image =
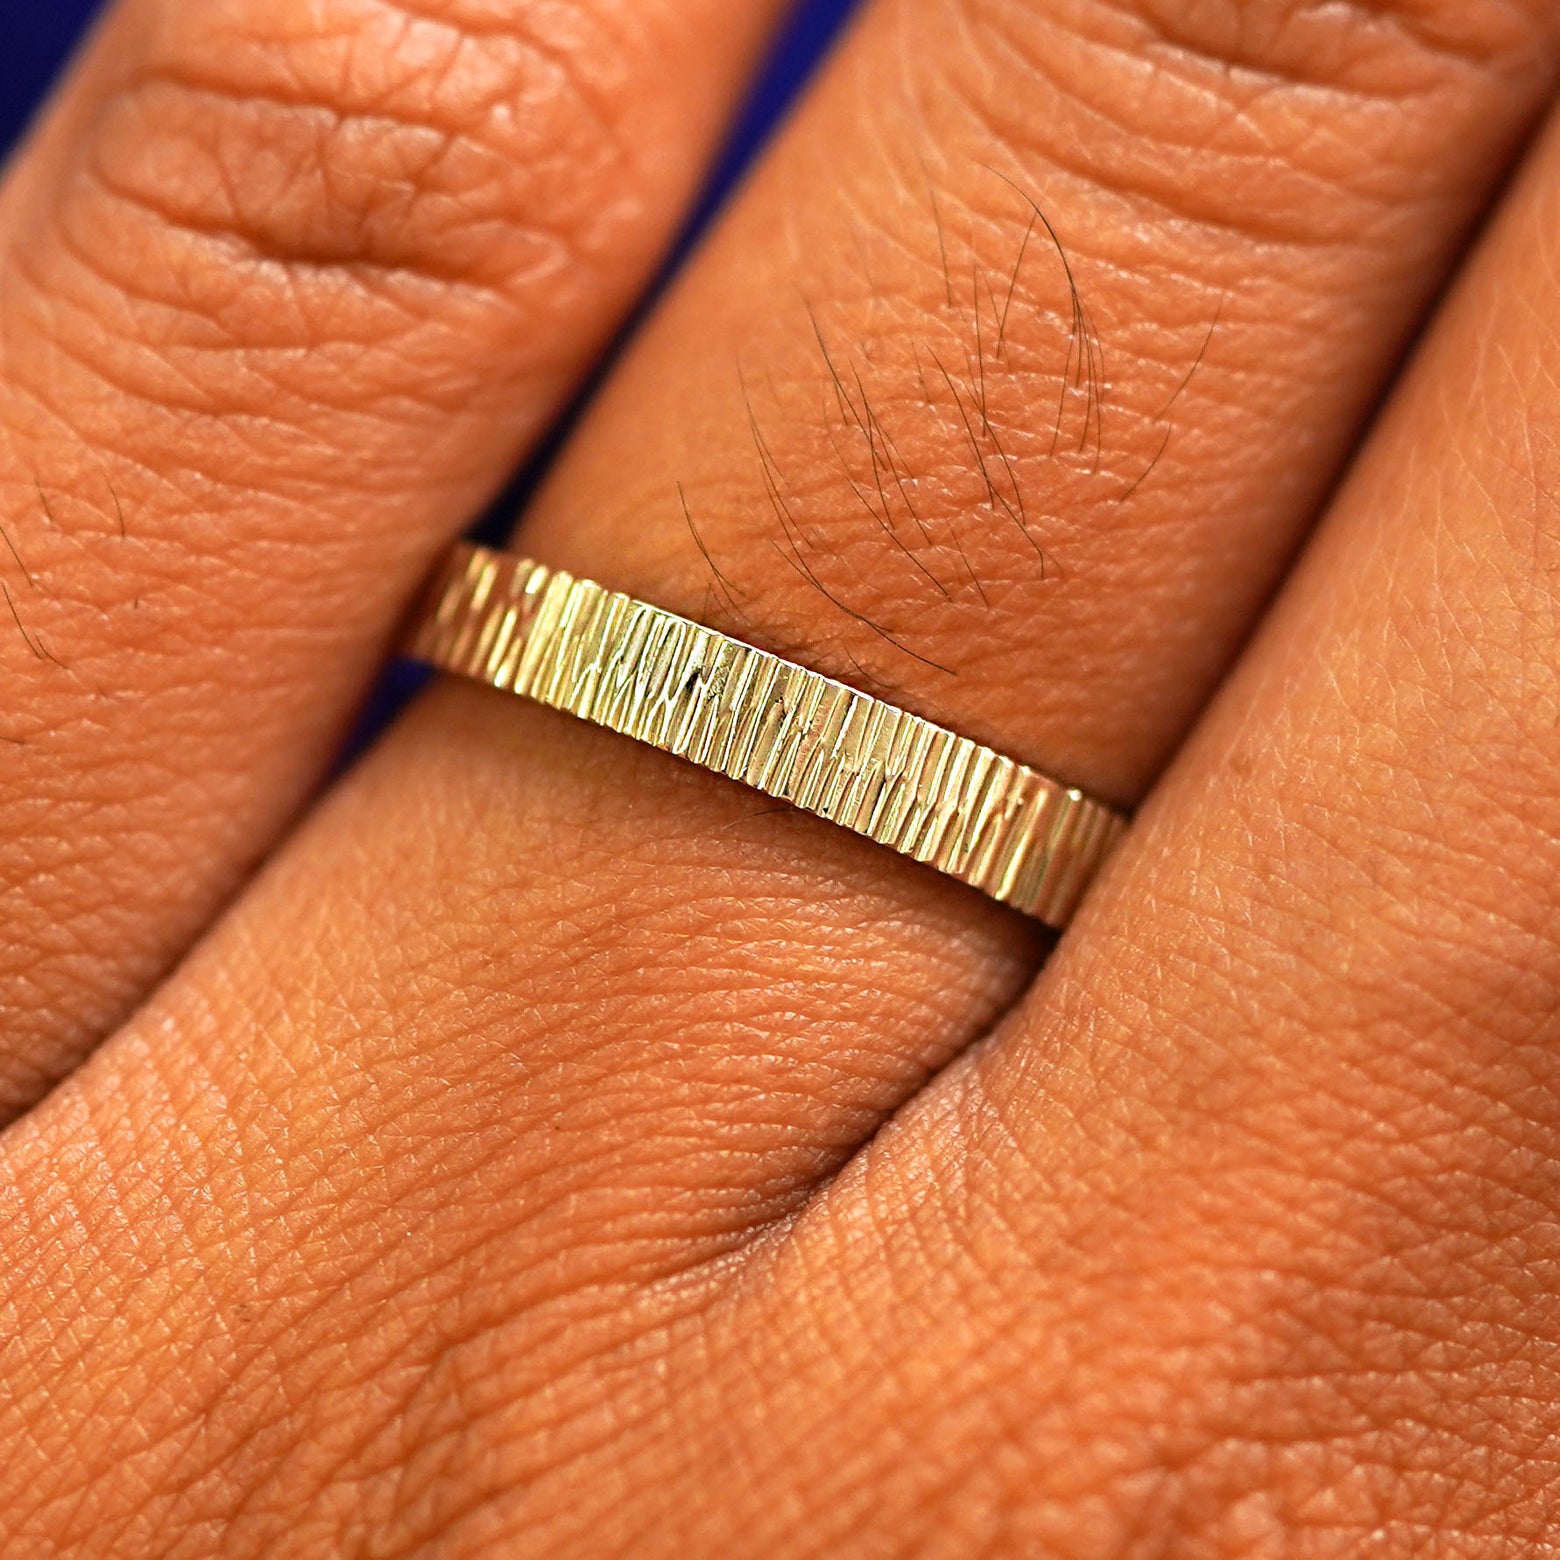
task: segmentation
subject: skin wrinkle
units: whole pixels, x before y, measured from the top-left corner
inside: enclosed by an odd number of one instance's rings
[[[1344,212],[1345,204],[1359,203],[1360,215],[1380,221],[1381,202],[1359,202],[1357,189],[1341,180],[1328,181],[1307,170],[1290,172],[1290,181],[1306,185],[1313,206],[1320,194],[1339,210],[1335,231],[1319,230],[1317,223],[1268,219],[1249,208],[1236,215],[1196,200],[1209,186],[1184,183],[1158,190],[1146,176],[1141,183],[1118,171],[1110,173],[1114,193],[1147,208],[1165,225],[1192,223],[1211,232],[1226,232],[1236,239],[1303,251],[1309,248],[1324,253],[1359,245],[1361,230]],[[1055,172],[1086,188],[1101,176],[1086,152],[1077,146],[1059,145],[1046,151]],[[1014,127],[998,119],[996,109],[979,111],[988,135],[1001,139],[1012,136]],[[1273,159],[1264,153],[1245,159],[1243,185],[1252,183],[1251,174],[1255,166],[1274,167]],[[1122,140],[1133,129],[1130,121],[1111,126],[1110,139]],[[1290,198],[1282,204],[1288,209],[1308,203]],[[1065,81],[1049,83],[1065,91]]]
[[[1168,47],[1215,68],[1253,70],[1283,86],[1336,87],[1337,69],[1331,79],[1282,62],[1282,46],[1275,52],[1271,33],[1252,51],[1241,48],[1243,28],[1253,19],[1260,25],[1270,15],[1276,28],[1299,31],[1307,22],[1331,28],[1338,55],[1348,50],[1358,62],[1354,70],[1376,67],[1384,53],[1404,43],[1435,68],[1509,69],[1527,44],[1533,20],[1550,14],[1541,0],[1483,0],[1466,11],[1479,17],[1475,25],[1459,27],[1462,9],[1415,0],[1347,0],[1341,7],[1330,0],[1284,0],[1252,6],[1229,4],[1221,7],[1234,29],[1226,31],[1220,48],[1209,48],[1206,40],[1187,30],[1185,10],[1158,0],[1106,0],[1109,5],[1155,33]],[[1492,19],[1503,13],[1511,19],[1503,37]],[[1299,44],[1302,55],[1315,49],[1309,39]]]
[[[106,157],[82,172],[111,198],[164,224],[171,235],[236,245],[239,257],[254,262],[253,273],[264,277],[269,272],[289,287],[314,270],[335,286],[343,280],[374,278],[375,274],[419,290],[426,308],[428,292],[469,293],[505,306],[519,283],[572,262],[587,266],[591,257],[587,246],[567,243],[565,234],[512,224],[501,247],[487,242],[497,224],[473,218],[470,224],[476,243],[454,244],[461,230],[446,221],[434,242],[421,239],[400,252],[395,243],[406,223],[392,215],[382,222],[371,208],[352,215],[360,230],[344,233],[297,231],[285,221],[278,227],[273,209],[247,215],[237,189],[228,188],[216,212],[197,199],[182,207],[171,200],[167,180],[159,179],[139,189],[133,175],[116,173]],[[449,198],[427,179],[441,158],[451,158],[454,143],[446,131],[443,151],[429,151],[424,169],[408,172],[397,190],[405,209]],[[351,139],[367,146],[389,125],[392,132],[408,127],[383,118],[355,120]],[[488,276],[472,270],[467,257],[475,251],[490,253],[497,247],[502,257]],[[346,138],[340,130],[318,137],[320,166],[330,167],[330,142]],[[234,107],[247,111],[257,106],[254,98],[233,98]],[[192,88],[165,78],[157,84],[187,94]],[[273,104],[289,117],[308,110],[290,104]],[[532,249],[545,258],[521,263],[517,254]],[[109,143],[120,160],[125,137]],[[385,195],[384,182],[376,178],[375,200]],[[375,229],[389,229],[389,238],[379,238]],[[141,92],[153,93],[152,83],[142,83]],[[231,177],[224,168],[218,172],[226,184]],[[286,200],[275,202],[285,212]]]
[[[296,427],[295,444],[306,433],[308,421],[318,411],[332,409],[317,399],[307,407],[269,405],[264,417],[227,416],[223,423],[224,437],[243,440],[246,451],[261,455],[261,436],[269,436],[279,415],[287,414],[289,427]],[[237,494],[249,492],[262,497],[277,487],[273,478],[255,477],[238,484],[230,461],[225,469],[196,472],[206,490],[202,497],[209,499],[213,488]],[[358,473],[358,480],[369,490],[377,492],[383,487],[404,492],[406,476],[386,461],[383,473],[372,467]],[[393,410],[397,421],[425,420],[428,411],[437,409],[433,401],[419,390],[419,405],[411,415],[370,401],[364,412],[383,422]],[[104,371],[99,361],[80,354],[57,332],[54,348],[69,355],[82,372],[100,378]],[[98,434],[98,452],[108,448],[121,463],[136,459],[122,436],[116,444]],[[157,473],[140,461],[135,468],[166,487],[171,475],[166,469]],[[117,528],[123,516],[123,503],[115,496],[113,518]],[[131,381],[120,387],[137,396],[143,387]],[[281,364],[276,375],[267,375],[267,384],[282,384]],[[69,431],[85,442],[87,430],[69,425]],[[299,389],[294,382],[285,391],[296,404]],[[34,402],[50,416],[54,416],[54,407]],[[419,472],[426,462],[426,453],[418,454]],[[167,402],[166,392],[157,391],[160,400]],[[322,537],[315,547],[330,545]],[[331,452],[321,447],[321,460]],[[339,477],[339,460],[332,467]],[[204,413],[207,407],[189,408]]]
[[[413,272],[397,258],[376,258],[353,252],[352,245],[336,252],[279,242],[254,228],[186,215],[176,216],[100,169],[92,173],[107,198],[163,222],[182,239],[208,240],[214,250],[225,251],[224,261],[262,276],[269,271],[288,288],[298,288],[304,274],[317,269],[328,274],[333,286],[343,277],[359,283],[365,296],[375,303],[396,303],[392,288],[405,294],[410,288],[421,294],[415,307],[426,310],[442,291],[483,295],[501,305],[507,300],[500,286],[471,276],[459,263],[421,262]],[[541,258],[525,270],[527,280],[563,271],[573,258],[560,240],[539,233],[534,236]],[[168,300],[148,295],[147,301],[162,305]],[[410,320],[417,317],[404,301]]]
[[[305,85],[307,62],[322,57],[321,45],[341,45],[340,68],[322,81],[330,90],[324,106],[331,114],[389,112],[407,87],[418,100],[459,104],[458,128],[468,134],[506,112],[518,94],[494,67],[493,50],[473,48],[481,44],[501,46],[512,62],[519,56],[542,62],[555,83],[564,83],[588,112],[595,131],[621,154],[631,149],[618,132],[621,105],[591,90],[597,75],[624,77],[620,62],[654,51],[653,29],[642,25],[632,35],[609,36],[604,12],[591,13],[588,37],[564,29],[566,45],[544,37],[549,20],[585,20],[579,9],[558,5],[532,9],[520,17],[510,7],[491,15],[485,23],[459,6],[441,3],[419,7],[404,0],[334,0],[324,16],[310,14],[302,25],[284,26],[268,39],[261,30],[267,15],[250,0],[232,0],[192,26],[181,23],[178,49],[194,82],[220,91],[231,90],[234,53],[258,74],[260,96],[316,107]],[[474,69],[493,78],[490,94],[471,97],[468,84]],[[386,66],[406,65],[400,79],[386,78]],[[381,32],[372,23],[376,12],[390,25]],[[327,18],[340,14],[340,27],[332,32]],[[366,74],[354,69],[359,58],[369,62]],[[441,94],[452,83],[459,88],[452,98]]]
[[[77,345],[59,318],[62,306],[57,293],[51,293],[41,277],[28,274],[25,256],[15,259],[34,299],[49,298],[56,321],[49,329],[50,351],[68,358],[77,371],[129,397],[132,404],[151,396],[161,411],[173,410],[204,418],[224,409],[204,390],[193,366],[179,377],[195,394],[181,407],[169,394],[166,382],[148,382],[147,376],[113,375],[101,354]],[[88,461],[100,465],[105,452],[165,489],[174,476],[190,476],[191,472],[152,467],[144,450],[138,455],[128,430],[121,433],[95,426],[89,428],[69,416],[71,402],[54,392],[54,375],[38,375],[32,388],[21,384],[13,372],[9,388],[14,395],[26,395],[31,406],[52,421],[58,421]],[[308,405],[300,405],[296,359],[289,357],[290,380],[280,372],[269,374],[253,396],[254,404],[267,403],[263,416],[235,414],[229,407],[223,419],[223,437],[243,441],[247,453],[260,457],[263,447],[250,428],[264,434],[285,415],[296,439],[305,436],[311,416],[335,408],[311,392]],[[275,478],[236,485],[230,460],[222,470],[208,469],[195,473],[208,488],[224,483],[233,492],[252,491],[259,495],[275,489]],[[169,351],[157,351],[150,355],[160,371],[174,370],[178,366]],[[255,354],[235,341],[231,353],[251,369]],[[112,506],[115,528],[124,528],[124,505],[115,491]],[[371,402],[358,413],[383,419],[390,409]],[[92,331],[99,317],[86,311],[80,321],[81,331]],[[365,486],[375,486],[372,469],[358,476]],[[429,400],[415,414],[419,419],[438,406]],[[60,236],[68,252],[77,248],[67,233]],[[284,395],[289,405],[277,406],[277,395]],[[27,362],[29,357],[12,352],[18,362]],[[14,307],[19,292],[9,294]],[[324,351],[327,344],[319,343],[315,350]],[[230,361],[224,351],[222,367]]]
[[[321,1299],[325,1298],[331,1293],[338,1289],[343,1279],[336,1279],[338,1280],[322,1286],[321,1292]],[[292,1320],[294,1324],[296,1320],[296,1313]],[[242,1398],[242,1390],[240,1390],[240,1398]]]
[[[644,1316],[638,1335],[648,1339],[682,1322],[695,1320],[709,1287],[701,1281],[691,1288],[688,1281],[693,1274],[684,1271],[657,1280],[649,1294],[623,1298]],[[532,1464],[526,1478],[534,1483],[567,1466],[568,1461],[591,1449],[574,1439],[549,1433],[544,1461]],[[592,1442],[598,1447],[651,1421],[660,1405],[653,1401],[647,1410],[614,1408],[610,1433]],[[441,1418],[451,1418],[451,1394],[438,1386],[438,1377],[431,1375],[423,1379],[418,1392]],[[438,1443],[422,1431],[413,1442],[421,1447],[417,1462],[435,1461],[436,1467],[420,1481],[427,1488],[435,1487],[439,1474],[436,1455]],[[588,1410],[607,1405],[612,1379],[598,1374],[586,1385]],[[464,1379],[476,1387],[491,1387],[492,1369],[476,1360],[463,1364]],[[404,1499],[409,1469],[397,1487],[397,1508],[403,1515],[403,1526],[415,1532],[420,1525],[413,1518],[414,1504]],[[456,1417],[461,1427],[450,1434],[464,1438],[482,1418],[481,1398]],[[442,1501],[436,1529],[447,1539],[461,1517],[461,1507],[453,1511]],[[479,1513],[486,1500],[478,1500],[467,1515]],[[631,1358],[625,1357],[622,1368],[626,1375],[632,1368]],[[463,1361],[465,1353],[446,1356],[453,1361]],[[494,1402],[491,1412],[501,1412],[502,1402]],[[562,1329],[551,1336],[560,1338],[566,1335]],[[412,1416],[410,1404],[402,1420]],[[614,1297],[603,1295],[604,1303]]]
[[[959,1369],[958,1360],[948,1360],[947,1366],[948,1374],[952,1377],[956,1377]],[[1134,1509],[1137,1504],[1136,1498],[1134,1501],[1122,1502],[1128,1510]],[[924,1449],[921,1455],[931,1455]],[[1154,1526],[1162,1528],[1157,1520]],[[986,1455],[986,1460],[989,1460],[989,1451]],[[1111,1552],[1115,1552],[1113,1548]]]
[[[1117,149],[1134,145],[1133,131],[1146,115],[1111,72],[1098,69],[1105,38],[1097,26],[1052,22],[1049,14],[1002,5],[972,41],[972,58],[999,46],[1015,50],[1009,69],[1029,72],[1086,115],[1111,114],[1110,132],[1053,137],[1047,153],[1088,183],[1105,182],[1111,189],[1153,202],[1168,215],[1188,217],[1206,226],[1232,226],[1243,236],[1259,236],[1291,246],[1354,241],[1360,216],[1379,217],[1379,197],[1360,212],[1360,196],[1384,176],[1397,180],[1398,158],[1378,155],[1383,136],[1353,142],[1334,136],[1325,145],[1347,157],[1347,176],[1330,181],[1332,219],[1324,224],[1316,219],[1323,207],[1284,196],[1273,220],[1249,200],[1235,219],[1223,206],[1219,194],[1227,181],[1212,177],[1165,182],[1165,159],[1122,164]],[[1216,57],[1210,64],[1188,61],[1167,78],[1222,106],[1232,138],[1227,154],[1274,164],[1269,186],[1280,173],[1287,178],[1326,179],[1327,155],[1316,146],[1295,146],[1292,132],[1277,138],[1285,154],[1274,156],[1275,137],[1258,129],[1276,115],[1293,116],[1296,89],[1277,83],[1269,103],[1238,94],[1238,81]],[[970,84],[959,87],[959,102],[970,112],[984,116],[998,140],[1022,146],[1031,133],[1010,112],[1012,100],[992,99],[979,88],[983,77],[972,72]],[[1447,97],[1453,89],[1443,60],[1422,60],[1412,47],[1391,50],[1391,58],[1417,62],[1414,80],[1421,91]],[[1127,34],[1117,41],[1119,68],[1129,74],[1142,72],[1141,39]],[[1532,54],[1514,38],[1499,73],[1513,76],[1531,68]],[[1373,116],[1385,124],[1401,118],[1405,103],[1394,97]],[[1325,115],[1307,116],[1313,141],[1325,133]],[[1298,208],[1307,214],[1303,224],[1273,225]],[[1355,152],[1355,145],[1377,146],[1377,155],[1365,163]],[[1100,18],[1102,7],[1090,3],[1076,8],[1086,18]],[[1211,194],[1219,205],[1187,206],[1191,197]],[[1347,120],[1356,121],[1370,105],[1351,104]],[[1346,17],[1334,27],[1339,38],[1351,36]],[[1217,150],[1211,143],[1188,143],[1186,149]],[[1483,62],[1473,62],[1472,73],[1493,68]],[[1119,16],[1122,7],[1107,6],[1104,15]],[[1177,115],[1149,116],[1174,121]]]

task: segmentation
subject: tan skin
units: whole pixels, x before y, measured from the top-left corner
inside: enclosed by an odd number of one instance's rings
[[[0,1554],[34,1556],[1518,1557],[1553,1551],[1560,1338],[1560,550],[1559,139],[1541,134],[1367,438],[1366,420],[1552,91],[1560,13],[1539,1],[879,0],[603,393],[520,532],[529,551],[806,659],[1142,812],[1130,840],[1059,947],[1021,919],[878,849],[623,741],[474,688],[438,686],[286,838],[418,577],[566,397],[654,262],[777,7],[672,0],[123,0],[0,192],[0,573],[9,597],[0,739],[0,1383]]]

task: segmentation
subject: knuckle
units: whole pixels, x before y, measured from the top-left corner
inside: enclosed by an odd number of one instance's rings
[[[1555,31],[1552,9],[1535,1],[1367,0],[1324,6],[1305,0],[1226,0],[1194,8],[1151,0],[1090,0],[1062,21],[1038,6],[995,0],[956,0],[969,46],[950,54],[945,69],[958,96],[1010,148],[1039,151],[1071,171],[1195,223],[1231,228],[1281,242],[1347,241],[1365,219],[1402,198],[1403,177],[1441,137],[1452,103],[1485,102],[1495,82],[1505,84],[1508,105],[1522,100],[1512,82],[1533,83],[1549,69]],[[1033,113],[1034,93],[1045,94],[1052,112]],[[1443,154],[1450,180],[1459,158]],[[1031,91],[1014,92],[1015,79],[1029,83]]]
[[[1416,61],[1479,67],[1505,65],[1530,48],[1537,30],[1547,25],[1553,9],[1543,0],[1347,0],[1339,6],[1308,0],[1224,0],[1208,6],[1187,7],[1164,0],[1096,0],[1102,10],[1145,27],[1172,52],[1226,70],[1232,67],[1297,83],[1350,85],[1358,71],[1380,84],[1413,80],[1396,72],[1413,69]]]
[[[681,41],[658,4],[641,16],[614,0],[578,0],[498,14],[455,0],[230,0],[194,7],[136,0],[105,44],[117,66],[77,147],[6,250],[0,297],[0,346],[8,389],[0,401],[0,424],[24,431],[49,488],[73,486],[60,472],[69,456],[105,537],[124,525],[179,538],[168,565],[180,569],[193,522],[217,507],[267,505],[267,522],[292,535],[320,495],[375,493],[399,503],[430,488],[429,427],[458,503],[476,500],[488,478],[466,436],[472,428],[534,426],[595,342],[601,305],[625,300],[658,236],[664,170],[637,167],[630,121],[647,110],[632,84]],[[278,492],[278,450],[298,487]],[[124,506],[104,498],[106,462]]]
[[[284,288],[292,299],[345,278],[372,294],[405,282],[491,292],[514,301],[604,255],[626,218],[637,217],[634,171],[608,77],[627,40],[594,23],[588,4],[563,6],[573,27],[564,31],[554,9],[479,28],[452,3],[333,0],[317,5],[231,0],[157,28],[101,111],[88,153],[68,191],[77,222],[90,227],[78,249],[99,257],[127,292],[165,305],[236,308],[209,276],[243,270],[245,288],[273,301]],[[284,331],[284,320],[250,306],[244,320]],[[117,229],[129,241],[105,242]]]

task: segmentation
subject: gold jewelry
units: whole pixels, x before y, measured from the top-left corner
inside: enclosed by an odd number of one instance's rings
[[[461,545],[445,563],[410,641],[409,654],[436,667],[524,696],[682,757],[878,841],[1060,929],[1125,826],[1125,819],[1087,796],[906,711],[699,624],[536,562],[482,548]]]

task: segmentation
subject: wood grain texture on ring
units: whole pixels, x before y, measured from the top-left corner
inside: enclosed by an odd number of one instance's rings
[[[591,582],[514,555],[462,544],[448,558],[413,629],[408,654],[431,665],[560,710],[683,758],[893,848],[1058,928],[1065,926],[1089,883],[1126,826],[1123,817],[1080,792],[907,711],[707,627]]]

